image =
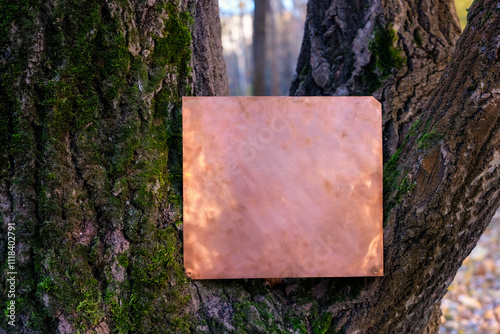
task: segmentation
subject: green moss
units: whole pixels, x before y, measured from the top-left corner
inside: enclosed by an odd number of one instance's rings
[[[418,138],[416,142],[417,144],[417,149],[426,150],[433,147],[439,143],[442,140],[444,136],[443,134],[438,132],[438,128],[436,124],[430,129],[429,130],[430,124],[428,121],[426,125],[424,128],[422,133]]]
[[[384,223],[390,212],[395,205],[401,202],[403,196],[412,192],[416,186],[416,182],[410,182],[407,171],[401,176],[402,170],[400,158],[401,153],[408,143],[410,139],[416,135],[419,128],[422,128],[419,133],[417,138],[414,138],[414,147],[419,150],[427,150],[438,144],[444,138],[443,134],[438,132],[438,128],[436,124],[431,128],[429,121],[422,127],[422,122],[418,119],[410,128],[402,144],[384,166],[384,181],[383,185],[384,203]]]
[[[25,82],[18,83],[18,79],[26,70],[29,58],[30,38],[21,39],[13,38],[10,32],[14,31],[21,37],[35,35],[35,27],[34,21],[37,14],[38,1],[28,0],[0,0],[0,7],[0,152],[0,184],[12,189],[16,192],[22,194],[20,201],[24,201],[28,191],[31,193],[36,182],[36,176],[32,169],[37,157],[35,152],[37,143],[34,130],[39,125],[35,113],[30,109],[24,111],[21,107],[23,103],[19,93],[19,87]],[[17,315],[22,309],[28,312],[36,310],[39,304],[31,298],[35,295],[36,289],[35,274],[31,265],[24,263],[16,263],[16,271],[23,273],[17,276],[16,287],[16,299]],[[30,243],[36,233],[36,218],[29,215],[23,204],[23,208],[19,207],[12,221],[16,224],[16,239],[21,240],[26,244]],[[0,287],[5,289],[6,270],[1,270],[0,275]],[[30,249],[18,250],[18,256],[30,256]],[[0,327],[9,329],[6,316],[0,320]],[[4,304],[7,300],[7,292],[0,296],[0,303]],[[18,316],[18,326],[21,324]]]
[[[311,325],[314,333],[337,333],[336,324],[332,321],[332,315],[327,311],[328,305],[332,305],[339,302],[348,302],[359,297],[360,293],[366,286],[369,278],[333,278],[323,282],[328,284],[325,288],[329,293],[321,298],[316,298],[310,293],[320,283],[320,279],[300,279],[292,285],[294,289],[290,291],[288,296],[295,306],[291,310],[285,311],[284,326],[288,331],[293,330],[293,332],[306,333]]]
[[[102,320],[105,314],[102,308],[102,302],[101,293],[98,282],[93,276],[90,266],[86,262],[82,261],[82,255],[87,251],[86,247],[81,245],[70,252],[66,249],[61,249],[41,250],[41,254],[37,254],[38,258],[43,260],[44,267],[48,267],[48,275],[40,279],[37,285],[37,292],[38,296],[47,295],[51,297],[49,303],[66,311],[69,315],[76,310],[76,315],[73,321],[77,328],[82,330],[94,326]],[[57,310],[50,307],[49,311],[55,312]],[[40,318],[38,322],[43,323]],[[51,314],[45,314],[46,317]]]
[[[400,184],[397,183],[401,172],[400,161],[400,157],[403,150],[411,137],[415,136],[417,128],[421,125],[421,120],[416,120],[409,129],[404,141],[384,166],[383,171],[383,184],[384,210],[384,224],[393,207],[400,201],[402,196],[415,188],[414,184],[404,184],[408,182],[405,174],[404,181]],[[393,192],[397,190],[396,196],[392,198]]]
[[[376,90],[381,87],[383,80],[387,78],[395,70],[402,68],[406,63],[406,59],[402,54],[403,52],[397,45],[398,38],[397,33],[392,27],[392,23],[385,27],[377,26],[374,32],[374,37],[369,45],[369,49],[372,54],[370,62],[365,68],[362,78],[366,88],[367,95],[371,95]]]
[[[119,265],[120,265],[125,268],[129,267],[129,256],[127,253],[123,253],[119,255],[117,257]]]
[[[91,246],[89,254],[89,263],[94,266],[96,265],[98,260],[99,260],[99,248],[100,242],[98,238],[96,237],[95,236],[91,242]]]
[[[331,326],[332,318],[332,314],[328,312],[326,312],[321,315],[322,316],[315,321],[314,320],[313,327],[313,333],[318,334],[323,334],[327,333]]]
[[[257,332],[276,333],[287,333],[281,329],[264,298],[259,301],[254,300],[252,301],[246,301],[234,304],[236,309],[233,321],[237,333],[253,333]]]
[[[405,57],[401,55],[402,51],[399,47],[395,46],[398,40],[396,31],[395,31],[390,24],[386,29],[376,29],[374,35],[374,39],[369,48],[376,58],[376,62],[375,62],[377,69],[381,71],[382,77],[381,75],[382,80],[392,73],[392,69],[401,69],[406,63]]]
[[[154,36],[155,46],[152,54],[153,64],[163,70],[156,69],[156,73],[152,78],[148,86],[148,92],[163,79],[165,74],[165,70],[175,73],[182,76],[188,75],[190,71],[189,63],[191,55],[190,45],[191,41],[191,35],[189,26],[193,24],[193,20],[189,14],[184,12],[179,13],[176,4],[167,4],[164,6],[169,18],[164,20],[165,27],[163,31],[163,36]],[[168,69],[164,69],[167,65]]]
[[[484,15],[483,19],[481,21],[481,26],[482,26],[491,18],[493,14],[492,13],[489,9],[487,9],[485,14]]]
[[[54,284],[53,280],[50,276],[46,276],[45,278],[41,280],[38,284],[38,288],[40,292],[44,292],[42,291],[48,292],[57,288]]]
[[[88,328],[97,325],[103,318],[105,314],[104,310],[102,308],[102,302],[101,293],[97,286],[97,282],[95,279],[86,283],[89,285],[94,286],[94,290],[82,289],[81,293],[76,310],[78,314],[77,320],[80,325],[81,330],[84,331]]]
[[[124,255],[119,258],[120,263],[124,265],[130,273],[130,284],[125,285],[127,299],[110,291],[106,292],[105,302],[111,310],[113,320],[119,333],[140,332],[159,332],[174,331],[187,332],[189,328],[188,320],[182,315],[182,311],[190,297],[186,293],[187,280],[183,272],[182,265],[179,261],[179,245],[174,228],[170,227],[159,231],[153,228],[148,229],[141,243],[131,250],[128,258]]]
[[[304,319],[303,319],[296,317],[289,317],[287,320],[288,323],[292,326],[293,330],[294,333],[305,334],[307,333],[307,330]]]
[[[105,296],[105,302],[111,314],[112,319],[114,322],[115,331],[120,334],[132,332],[133,328],[130,321],[130,317],[128,313],[131,303],[133,303],[136,297],[132,297],[127,301],[121,301],[112,291],[108,291]]]
[[[180,96],[191,93],[188,85],[192,18],[187,14],[178,12],[176,2],[157,1],[155,10],[168,12],[161,36],[154,36],[155,48],[148,59],[130,54],[127,44],[138,32],[131,30],[124,36],[122,24],[112,18],[103,2],[91,0],[62,0],[52,8],[44,24],[47,37],[44,55],[44,77],[32,77],[35,108],[21,111],[14,83],[25,70],[28,52],[15,54],[15,62],[0,65],[2,76],[0,103],[0,178],[7,177],[12,170],[11,161],[16,160],[17,175],[12,179],[16,186],[36,190],[39,203],[37,214],[40,224],[22,218],[25,240],[32,246],[37,273],[30,273],[28,268],[23,268],[22,296],[23,310],[32,315],[29,321],[37,329],[48,333],[56,312],[62,311],[76,331],[84,332],[104,319],[118,332],[187,332],[192,321],[183,312],[189,297],[181,259],[181,246],[177,231],[172,225],[162,228],[167,222],[157,222],[159,212],[163,212],[171,205],[182,210],[182,150]],[[38,1],[1,1],[0,19],[2,32],[0,51],[5,52],[7,31],[14,20],[22,30],[33,25],[33,15],[37,15]],[[131,244],[129,251],[116,255],[106,236],[123,226],[124,235]],[[98,234],[87,244],[79,240],[78,232],[86,230],[86,224],[93,224]],[[124,283],[117,282],[108,269],[113,262],[126,269]],[[146,92],[158,92],[152,101],[153,109],[145,102]],[[42,296],[48,296],[51,307],[46,308],[41,302]],[[33,173],[32,162],[41,167]],[[121,1],[122,11],[131,10]],[[170,77],[176,77],[176,83],[166,82]]]
[[[396,200],[399,201],[403,195],[405,195],[411,192],[415,189],[416,185],[416,182],[410,183],[408,176],[408,174],[406,174],[403,178],[401,182],[398,186],[397,189],[397,193],[398,195]]]
[[[309,63],[307,63],[302,69],[300,74],[299,77],[301,82],[303,82],[307,76],[311,73],[311,67]]]

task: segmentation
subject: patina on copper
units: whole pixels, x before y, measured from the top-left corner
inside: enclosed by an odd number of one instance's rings
[[[382,197],[382,133],[380,104],[373,97],[185,97],[183,101],[184,263],[187,274],[194,279],[377,276],[383,276]]]

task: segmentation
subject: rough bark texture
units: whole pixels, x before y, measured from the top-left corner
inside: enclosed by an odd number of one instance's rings
[[[229,96],[229,89],[228,80],[226,74],[226,67],[223,56],[221,38],[221,28],[217,1],[209,0],[202,0],[194,1],[190,0],[188,3],[189,8],[195,7],[189,11],[194,12],[194,27],[192,35],[193,61],[193,70],[192,74],[194,83],[193,95],[198,96]]]
[[[340,61],[305,41],[299,69],[310,66],[293,92],[299,94],[334,94],[343,86],[349,94],[378,93],[385,106],[385,126],[396,130],[387,131],[388,153],[396,141],[389,134],[401,135],[407,121],[416,120],[384,168],[384,232],[385,278],[287,279],[271,288],[259,280],[189,281],[183,272],[181,253],[181,170],[180,95],[192,93],[202,95],[227,93],[218,35],[216,7],[213,2],[126,1],[11,1],[1,1],[0,65],[2,84],[0,88],[0,222],[3,232],[12,223],[16,234],[16,288],[17,326],[14,331],[3,317],[0,326],[10,332],[107,333],[229,332],[246,333],[435,333],[439,302],[464,258],[471,251],[499,205],[500,151],[499,10],[494,0],[476,0],[469,14],[470,24],[463,34],[449,66],[431,97],[427,86],[436,80],[450,54],[455,36],[454,23],[445,19],[445,2],[419,2],[418,6],[396,3],[411,9],[407,15],[392,3],[335,7],[325,26],[337,40],[351,38],[354,53]],[[3,270],[7,265],[7,233],[0,233],[0,252]],[[356,26],[350,36],[346,24],[366,22],[366,31]],[[1,289],[6,292],[8,272],[1,271]],[[412,86],[414,97],[402,94],[402,84]],[[412,35],[421,48],[410,49]],[[411,28],[418,21],[420,40]],[[310,2],[311,15],[320,2]],[[0,302],[6,306],[7,295],[2,292]],[[418,68],[416,58],[428,65]],[[354,19],[339,19],[348,12]],[[391,12],[402,13],[400,22]],[[431,13],[442,19],[433,22]],[[384,66],[386,59],[396,67]]]
[[[404,137],[409,126],[421,112],[442,74],[450,58],[454,46],[460,32],[460,28],[452,0],[396,1],[341,0],[343,1],[313,0],[309,2],[302,48],[297,67],[297,73],[290,90],[290,95],[373,95],[382,103],[383,109],[384,141],[384,157],[386,161],[394,153]]]
[[[16,327],[7,324],[8,318],[1,317],[0,327],[12,333],[107,333],[188,331],[191,323],[185,311],[189,300],[189,285],[183,271],[181,253],[181,185],[182,163],[180,96],[192,94],[203,95],[227,94],[228,90],[220,40],[220,23],[217,1],[123,0],[112,1],[74,0],[1,0],[0,5],[0,69],[1,73],[0,110],[0,253],[2,267],[0,278],[2,311],[13,300],[16,306]],[[9,225],[15,227],[16,261],[12,267],[17,274],[9,274],[7,264],[7,230]],[[15,297],[8,297],[6,279],[16,278]]]

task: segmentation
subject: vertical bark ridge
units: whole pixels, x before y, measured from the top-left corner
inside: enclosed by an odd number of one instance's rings
[[[194,24],[192,45],[193,47],[193,76],[194,86],[193,95],[198,96],[227,96],[230,94],[228,80],[226,74],[226,65],[223,57],[221,37],[221,26],[219,16],[219,10],[217,2],[212,0],[202,0],[198,1],[189,1],[188,8],[195,7],[189,11],[194,12],[195,21]]]

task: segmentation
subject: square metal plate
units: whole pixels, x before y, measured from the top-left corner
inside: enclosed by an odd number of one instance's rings
[[[383,276],[382,197],[382,143],[381,106],[373,97],[184,97],[183,101],[184,263],[187,274],[194,279],[316,277]]]

